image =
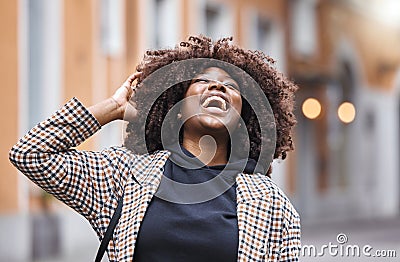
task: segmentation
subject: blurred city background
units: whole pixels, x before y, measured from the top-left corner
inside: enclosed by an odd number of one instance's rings
[[[272,176],[290,198],[302,217],[303,245],[315,245],[317,249],[330,242],[338,244],[336,237],[340,233],[346,234],[348,244],[371,245],[374,249],[397,250],[397,258],[340,257],[328,254],[317,256],[304,255],[300,261],[400,261],[400,181],[399,177],[400,149],[400,1],[394,0],[0,0],[0,76],[3,93],[0,97],[0,111],[2,122],[0,141],[0,261],[93,261],[99,243],[89,224],[67,207],[52,198],[21,175],[8,161],[8,151],[18,138],[75,95],[87,106],[107,98],[135,69],[145,50],[173,46],[191,34],[204,34],[213,38],[233,36],[234,42],[244,47],[263,51],[277,60],[277,67],[300,86],[296,99],[298,123],[295,136],[296,149],[285,161],[275,162]],[[108,125],[78,148],[88,150],[98,150],[107,146],[121,144],[123,122]]]

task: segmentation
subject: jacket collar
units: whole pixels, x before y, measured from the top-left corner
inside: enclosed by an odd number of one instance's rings
[[[270,207],[271,203],[270,188],[267,182],[269,178],[258,173],[250,175],[241,173],[236,178],[237,187],[236,191],[237,205],[237,212],[239,235],[238,261],[245,261],[248,257],[250,249],[252,253],[250,256],[260,258],[258,259],[263,260],[268,249],[267,242],[271,217]],[[169,151],[164,150],[151,154],[140,156],[135,163],[135,180],[143,186],[149,189],[150,195],[154,195],[160,183],[163,173],[163,168],[167,160],[170,155]],[[150,199],[146,202],[149,203]]]
[[[165,164],[171,153],[166,150],[162,150],[151,154],[140,155],[136,158],[132,160],[131,166],[134,171],[132,171],[133,176],[132,178],[142,186],[149,186],[154,188],[154,193],[160,183],[162,177]]]

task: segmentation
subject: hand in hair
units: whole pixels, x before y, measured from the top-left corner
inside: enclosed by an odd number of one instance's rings
[[[135,119],[137,117],[137,113],[136,104],[132,102],[131,98],[135,95],[135,90],[137,86],[132,83],[143,73],[137,72],[128,77],[126,81],[117,89],[113,96],[90,107],[88,109],[102,126],[112,121],[120,119],[131,120]]]
[[[132,83],[143,73],[139,72],[135,72],[134,74],[130,75],[127,79],[116,91],[112,97],[112,99],[116,102],[120,112],[120,116],[119,119],[131,120],[135,118],[136,118],[137,114],[136,104],[130,99],[135,95],[136,90],[136,86]]]

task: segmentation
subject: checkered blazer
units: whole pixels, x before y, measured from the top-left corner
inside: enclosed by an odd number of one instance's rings
[[[110,261],[132,261],[135,249],[135,244],[142,219],[150,202],[160,183],[164,165],[170,154],[168,151],[159,151],[152,154],[137,155],[123,147],[111,147],[100,152],[80,151],[73,149],[101,128],[99,123],[77,99],[73,98],[65,105],[48,119],[33,127],[11,150],[9,156],[12,163],[32,181],[81,214],[88,220],[100,239],[103,237],[120,197],[124,196],[121,216],[107,250]],[[282,191],[266,176],[259,174],[239,174],[236,179],[237,187],[237,211],[239,234],[238,261],[298,261],[300,245],[300,222],[298,214]]]

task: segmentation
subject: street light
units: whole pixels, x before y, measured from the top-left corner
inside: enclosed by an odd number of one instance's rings
[[[342,122],[347,124],[352,122],[353,121],[354,121],[356,115],[356,111],[354,106],[352,103],[348,102],[344,102],[339,106],[338,111],[338,116],[339,118]]]
[[[305,116],[310,119],[314,119],[318,117],[320,115],[321,111],[321,105],[319,101],[317,99],[313,98],[309,98],[305,100],[302,105],[302,111],[304,115]]]

